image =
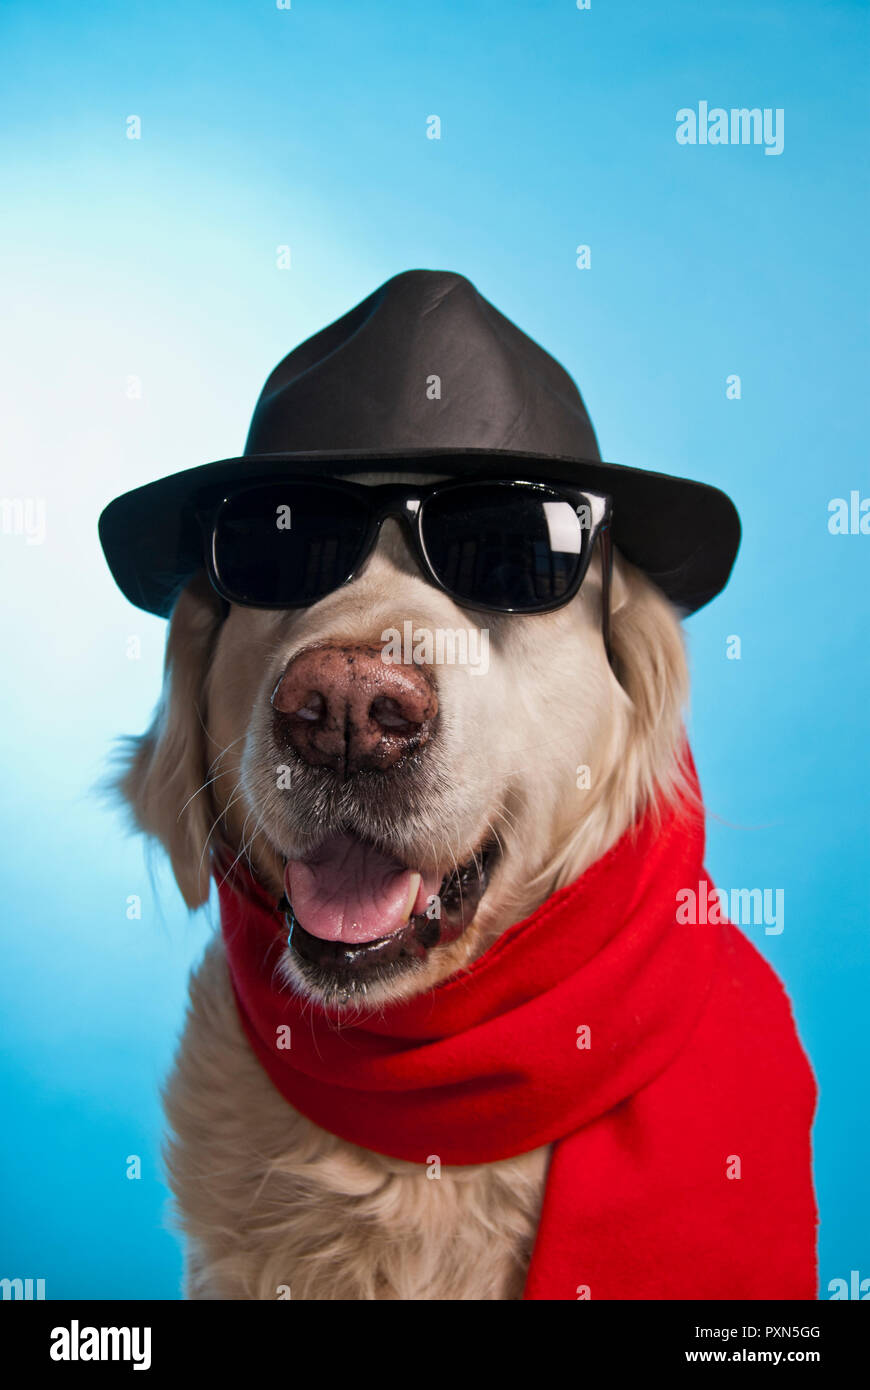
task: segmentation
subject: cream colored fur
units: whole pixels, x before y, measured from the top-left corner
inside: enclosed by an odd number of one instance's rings
[[[152,728],[131,746],[121,788],[141,828],[165,845],[185,901],[194,908],[208,896],[211,853],[218,847],[246,859],[276,899],[281,894],[283,857],[305,851],[318,837],[291,793],[276,793],[268,698],[291,656],[318,641],[376,642],[387,627],[488,627],[491,665],[486,677],[447,664],[437,669],[440,715],[424,795],[381,836],[410,865],[445,868],[464,861],[491,834],[499,839],[500,861],[474,921],[454,944],[431,950],[425,969],[396,984],[377,987],[354,1007],[365,1010],[431,987],[480,955],[499,934],[604,854],[660,789],[669,796],[683,783],[679,757],[687,674],[678,616],[645,577],[616,555],[612,626],[618,681],[607,663],[600,635],[600,576],[596,563],[575,601],[552,614],[521,617],[463,611],[425,582],[395,523],[389,523],[361,576],[307,611],[280,612],[233,608],[227,617],[202,576],[180,596],[170,625],[164,692]],[[366,1152],[328,1135],[294,1112],[272,1086],[248,1047],[235,1014],[220,942],[215,940],[192,984],[189,1018],[167,1095],[170,1181],[188,1243],[187,1294],[197,1298],[411,1299],[506,1299],[520,1297],[539,1213],[548,1155],[543,1149],[503,1163],[443,1170],[439,1179],[417,1166]],[[305,989],[288,951],[282,967],[295,988]]]
[[[504,1164],[442,1170],[441,1177],[428,1177],[426,1168],[366,1152],[326,1133],[293,1110],[275,1090],[241,1033],[221,945],[215,940],[193,982],[189,1020],[166,1099],[168,1119],[177,1136],[169,1154],[170,1179],[190,1243],[186,1293],[192,1298],[273,1299],[290,1295],[295,1299],[503,1299],[519,1297],[535,1232],[547,1151],[541,1149]]]

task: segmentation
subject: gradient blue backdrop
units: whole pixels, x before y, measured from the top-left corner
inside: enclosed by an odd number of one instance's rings
[[[183,1017],[186,974],[210,930],[205,912],[190,920],[166,868],[152,885],[143,848],[92,794],[115,736],[144,728],[159,687],[165,625],[128,605],[113,586],[96,543],[97,513],[116,492],[180,468],[240,451],[258,388],[281,355],[402,268],[457,269],[568,366],[582,388],[607,459],[698,477],[727,489],[741,510],[746,538],[728,591],[687,624],[693,674],[692,738],[710,812],[709,867],[720,885],[785,888],[785,933],[750,933],[786,981],[822,1089],[815,1140],[823,1281],[870,1269],[866,1170],[867,814],[867,536],[830,536],[827,501],[856,489],[868,497],[866,191],[868,12],[866,3],[685,3],[494,3],[317,3],[87,3],[6,0],[0,19],[3,157],[2,496],[46,499],[45,543],[2,534],[5,782],[2,817],[2,1276],[45,1277],[48,1297],[177,1297],[181,1250],[166,1225],[158,1093]],[[674,113],[699,102],[785,108],[785,149],[677,146]],[[743,400],[725,400],[727,374],[741,374]],[[126,919],[127,895],[142,895],[142,920]],[[592,246],[591,270],[574,267],[578,243]],[[742,638],[742,659],[726,660],[727,636]],[[424,135],[430,114],[444,122],[439,143]],[[142,1156],[142,1180],[125,1177],[130,1154]],[[125,138],[130,114],[142,118],[141,141]],[[292,269],[276,268],[278,246],[291,246]],[[142,399],[127,398],[128,376],[141,379]],[[141,659],[127,658],[128,637],[141,639]]]

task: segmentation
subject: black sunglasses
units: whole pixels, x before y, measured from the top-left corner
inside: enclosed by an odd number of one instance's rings
[[[352,579],[371,552],[385,518],[394,517],[406,528],[422,570],[432,583],[461,606],[506,613],[531,614],[551,611],[571,601],[583,582],[596,539],[600,539],[603,577],[603,635],[609,658],[609,596],[612,555],[610,532],[611,501],[607,496],[560,484],[506,480],[462,480],[421,485],[390,483],[369,486],[348,481],[295,477],[233,488],[211,511],[200,513],[209,578],[220,595],[230,603],[263,608],[308,607]]]

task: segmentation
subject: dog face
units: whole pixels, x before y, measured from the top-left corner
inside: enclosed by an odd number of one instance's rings
[[[601,574],[597,557],[575,599],[551,613],[520,616],[462,609],[424,578],[398,524],[387,520],[372,554],[351,582],[307,609],[280,611],[222,606],[202,575],[181,595],[171,621],[164,694],[152,727],[134,746],[121,786],[142,828],[163,840],[189,906],[205,901],[212,855],[223,871],[243,857],[274,899],[289,898],[296,920],[282,968],[295,989],[338,1008],[374,1008],[435,985],[481,953],[499,934],[604,852],[656,792],[675,788],[686,673],[678,619],[645,577],[617,557],[611,606],[616,675],[607,660],[601,634]]]

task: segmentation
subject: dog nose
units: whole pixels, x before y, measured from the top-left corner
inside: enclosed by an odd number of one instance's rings
[[[379,647],[325,645],[303,651],[290,661],[271,698],[281,732],[304,762],[348,774],[363,770],[392,768],[431,739],[438,708],[434,679],[425,667],[386,663]]]

